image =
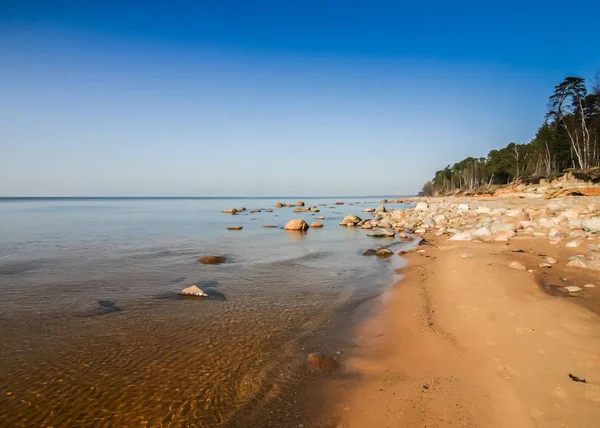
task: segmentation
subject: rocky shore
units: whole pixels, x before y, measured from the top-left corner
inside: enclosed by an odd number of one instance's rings
[[[356,350],[346,357],[343,365],[345,372],[354,374],[353,379],[332,379],[327,388],[328,404],[343,427],[388,426],[591,427],[600,419],[600,388],[594,380],[600,378],[600,282],[600,198],[579,196],[556,199],[532,198],[417,198],[413,208],[391,212],[381,210],[365,223],[376,229],[393,231],[396,236],[415,234],[424,238],[417,250],[406,254],[409,266],[401,271],[405,275],[382,300],[383,311],[363,322],[356,332]]]

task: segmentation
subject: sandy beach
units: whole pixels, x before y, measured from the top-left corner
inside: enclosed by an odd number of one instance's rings
[[[356,348],[345,360],[345,377],[330,382],[327,387],[330,407],[343,427],[438,427],[453,426],[476,427],[595,427],[600,419],[600,287],[598,271],[568,266],[569,257],[581,253],[582,249],[551,244],[547,238],[518,237],[504,242],[452,241],[448,237],[425,233],[426,243],[407,255],[409,265],[402,271],[405,275],[382,299],[382,310],[361,324],[356,333]],[[487,205],[512,208],[533,204],[544,207],[550,202],[543,200],[529,201],[497,199],[486,201]],[[482,205],[482,199],[463,199],[450,202]],[[565,284],[578,286],[582,289],[574,294],[564,291]],[[518,262],[532,272],[508,267],[511,262]],[[549,258],[557,261],[549,268],[538,267]],[[597,202],[589,198],[578,198],[579,203]],[[576,383],[570,375],[586,381]],[[591,243],[597,243],[597,238],[589,237]]]

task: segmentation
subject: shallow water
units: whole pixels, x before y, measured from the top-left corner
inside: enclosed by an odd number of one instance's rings
[[[233,207],[272,208],[277,199],[92,199],[0,200],[0,334],[3,342],[0,352],[0,426],[64,426],[83,425],[106,426],[216,426],[248,414],[260,415],[260,409],[285,395],[306,376],[305,358],[309,352],[342,352],[347,343],[330,328],[351,310],[379,294],[403,259],[396,257],[385,260],[360,255],[364,250],[395,242],[371,239],[362,230],[337,226],[341,218],[350,212],[369,218],[362,210],[366,205],[348,205],[361,199],[304,199],[308,206],[343,200],[347,205],[320,208],[320,213],[293,213],[291,208],[273,208],[274,213],[221,214],[221,210]],[[305,218],[309,223],[322,214],[323,229],[311,229],[305,234],[262,228],[263,224],[283,225],[292,218]],[[210,295],[206,299],[181,298],[176,292],[194,283]],[[200,265],[195,259],[206,254],[225,254],[230,262],[215,266]],[[243,231],[226,231],[230,225],[243,225]]]

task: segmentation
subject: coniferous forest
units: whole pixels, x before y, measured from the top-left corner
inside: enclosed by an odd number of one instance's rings
[[[477,189],[485,186],[504,185],[516,180],[531,180],[555,177],[569,168],[584,169],[600,166],[600,72],[589,82],[580,77],[567,77],[555,87],[548,100],[548,108],[545,119],[538,129],[535,136],[528,144],[517,144],[512,142],[503,148],[490,151],[486,157],[479,158],[469,157],[437,171],[433,179],[424,184],[421,194],[428,196],[436,193],[446,194],[461,190]]]

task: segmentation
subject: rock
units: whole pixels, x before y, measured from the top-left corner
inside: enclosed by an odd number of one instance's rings
[[[280,208],[284,206],[284,204],[280,202],[276,203],[275,206],[276,208]]]
[[[227,259],[223,256],[213,255],[209,255],[207,256],[203,256],[198,259],[199,262],[205,264],[216,264],[225,263]]]
[[[315,222],[311,223],[310,227],[315,228],[322,228],[323,226],[323,224],[319,222]]]
[[[383,206],[378,206],[380,207],[376,208],[374,212],[377,213],[383,213],[387,212],[386,208]]]
[[[384,199],[379,202],[382,204],[387,204],[388,202],[388,200],[386,199]]]
[[[590,257],[576,256],[570,256],[570,260],[567,264],[567,266],[595,270],[600,270],[600,259]]]
[[[244,207],[240,207],[242,208],[237,208],[237,211],[240,212],[246,211],[246,208]]]
[[[477,214],[489,214],[491,213],[491,209],[488,207],[482,206],[477,208],[476,211]]]
[[[352,214],[345,216],[341,222],[340,221],[340,225],[347,226],[352,226],[360,222],[362,219],[357,216],[353,214]]]
[[[583,289],[577,286],[575,286],[569,285],[571,286],[565,286],[564,289],[570,293],[573,292],[583,291],[581,290]]]
[[[375,208],[366,208],[362,211],[365,212],[371,213],[375,211]]]
[[[310,228],[309,227],[309,226],[304,220],[300,219],[295,219],[290,221],[284,226],[285,231],[286,230],[293,230],[304,231]]]
[[[429,207],[427,203],[425,202],[418,202],[414,209],[416,211],[426,211]]]
[[[460,232],[455,234],[448,240],[452,241],[471,241],[473,237],[473,235],[472,231],[467,231],[463,232]]]
[[[553,266],[549,263],[540,263],[539,266],[541,268],[550,268]]]
[[[314,207],[310,209],[311,212],[316,213],[320,212],[320,210],[318,208]]]
[[[381,238],[392,238],[395,236],[395,232],[384,229],[377,228],[370,231],[372,232],[367,233],[367,236]]]
[[[470,209],[468,204],[459,204],[457,208],[460,211],[469,211],[469,209]]]
[[[297,207],[299,208],[295,208],[294,207],[293,212],[299,213],[301,212],[305,212],[308,211],[304,208],[303,208]]]
[[[587,288],[595,288],[596,286],[597,285],[593,284],[589,283],[591,284],[586,284],[582,287]]]
[[[460,256],[460,257],[465,258],[472,258],[472,254],[468,253],[462,253]]]
[[[490,226],[491,233],[495,235],[496,235],[498,231],[505,230],[509,230],[515,232],[516,228],[515,224],[509,223],[495,223]]]
[[[344,205],[344,202],[340,201],[338,201],[333,204],[335,205]]]
[[[580,241],[576,240],[573,240],[564,245],[566,246],[564,247],[575,248],[580,247],[581,245]]]
[[[515,269],[524,271],[528,270],[522,264],[517,261],[513,261],[509,263],[509,267]]]
[[[489,227],[481,227],[473,232],[473,236],[478,237],[490,237],[493,235],[492,232]]]
[[[377,250],[376,255],[379,257],[388,257],[393,255],[394,253],[390,250],[386,248],[381,248]]]
[[[270,213],[274,212],[273,211],[272,209],[266,209],[265,212]]]
[[[302,201],[298,201],[295,205],[299,207],[302,207],[306,204]]]
[[[581,224],[582,229],[586,232],[595,233],[600,233],[600,217],[597,217],[586,220],[584,220]]]
[[[190,286],[184,289],[179,292],[180,295],[188,296],[203,297],[207,297],[208,295],[202,290],[195,285]]]
[[[325,354],[317,353],[312,353],[308,355],[308,362],[309,368],[313,371],[320,371],[326,373],[331,373],[339,369],[339,364],[335,358],[331,356]]]
[[[320,220],[324,220],[326,218],[323,216],[317,216],[316,219]]]
[[[237,225],[239,226],[233,226],[227,227],[227,230],[242,230],[243,228],[244,227]]]
[[[263,228],[278,228],[278,226],[274,225],[263,225]]]
[[[234,215],[236,214],[238,210],[235,208],[230,208],[232,209],[227,209],[222,211],[222,213],[226,213]]]
[[[377,250],[373,249],[369,249],[362,253],[363,256],[372,256],[377,254]]]
[[[494,241],[507,241],[515,236],[515,232],[511,230],[507,230],[505,229],[503,230],[497,230],[494,234]]]
[[[372,227],[371,223],[365,223],[360,227],[363,229],[368,230],[372,229]]]
[[[551,264],[553,264],[557,263],[557,260],[554,258],[550,257],[546,257],[546,261]]]

